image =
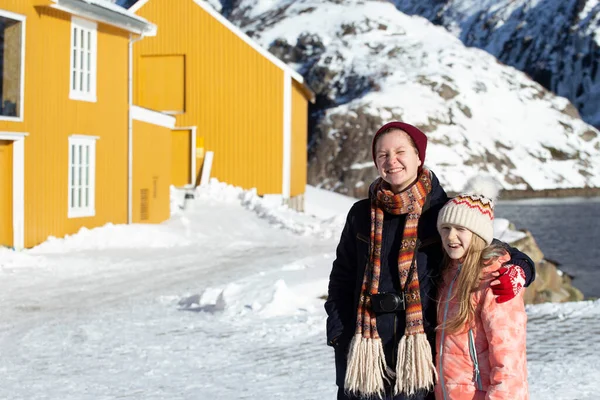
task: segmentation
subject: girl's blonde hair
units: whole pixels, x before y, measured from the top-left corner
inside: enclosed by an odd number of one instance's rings
[[[453,317],[437,329],[443,328],[450,333],[460,332],[467,325],[471,324],[474,318],[475,312],[475,305],[472,298],[473,292],[478,288],[481,275],[482,268],[492,263],[507,251],[503,247],[493,244],[488,247],[486,243],[478,234],[473,234],[470,245],[467,250],[459,273],[454,285],[455,289],[451,299],[456,299],[459,305],[459,312]],[[444,266],[450,265],[450,260],[445,252],[444,259]],[[451,300],[440,297],[440,303]]]

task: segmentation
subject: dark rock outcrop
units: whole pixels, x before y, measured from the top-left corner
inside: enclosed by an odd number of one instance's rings
[[[526,235],[525,237],[510,244],[519,249],[531,257],[536,264],[536,280],[526,289],[525,296],[525,302],[528,304],[534,304],[548,302],[557,302],[580,301],[584,299],[582,292],[572,285],[572,277],[557,268],[557,263],[546,259],[533,237],[529,231],[525,231]]]

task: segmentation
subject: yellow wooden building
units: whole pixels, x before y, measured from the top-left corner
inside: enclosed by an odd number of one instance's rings
[[[31,247],[53,236],[59,237],[76,232],[82,227],[91,228],[109,223],[158,222],[169,217],[170,158],[156,155],[151,143],[170,149],[174,118],[132,106],[132,43],[144,36],[154,35],[157,27],[140,16],[101,0],[0,0],[0,71],[2,75],[0,110],[0,245],[18,248]]]
[[[308,102],[314,100],[314,94],[304,85],[302,76],[253,41],[203,0],[139,0],[129,10],[157,25],[158,34],[134,44],[134,98],[136,104],[176,116],[176,128],[173,132],[172,151],[172,183],[177,186],[197,184],[204,154],[209,151],[215,155],[210,175],[224,182],[245,188],[256,188],[259,195],[279,195],[284,202],[302,209],[306,183]]]

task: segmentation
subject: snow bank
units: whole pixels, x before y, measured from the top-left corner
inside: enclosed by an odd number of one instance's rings
[[[326,238],[338,235],[343,225],[347,211],[353,201],[344,196],[336,195],[319,194],[315,200],[319,201],[326,197],[330,198],[329,206],[319,205],[307,199],[308,213],[298,212],[284,205],[275,204],[271,198],[264,198],[258,195],[255,189],[247,190],[220,182],[213,178],[208,185],[196,188],[195,197],[200,203],[211,204],[223,203],[230,204],[239,204],[246,209],[253,212],[261,219],[278,228],[287,230],[299,235],[311,235]],[[307,195],[316,192],[309,189]]]
[[[51,236],[44,242],[30,250],[31,254],[52,253],[62,253],[86,250],[131,249],[148,247],[153,248],[169,248],[189,245],[190,241],[179,233],[165,229],[162,225],[146,224],[116,225],[110,223],[100,227],[92,229],[82,228],[76,234],[67,235],[63,238],[58,238]]]

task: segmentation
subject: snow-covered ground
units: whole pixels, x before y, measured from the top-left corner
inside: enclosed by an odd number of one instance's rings
[[[298,400],[335,398],[333,351],[325,345],[325,317],[323,299],[339,233],[352,199],[311,188],[307,191],[307,210],[315,217],[272,206],[252,193],[214,182],[202,189],[181,210],[182,196],[174,191],[173,218],[160,225],[107,226],[82,232],[65,239],[52,239],[32,250],[17,252],[0,249],[0,399],[287,399]],[[549,304],[529,308],[529,380],[533,399],[597,399],[600,388],[598,364],[600,301],[559,305]]]

